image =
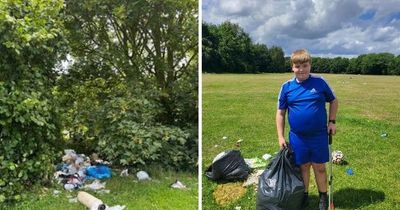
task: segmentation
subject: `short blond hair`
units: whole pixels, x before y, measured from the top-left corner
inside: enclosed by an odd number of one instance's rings
[[[307,50],[303,49],[299,49],[294,51],[291,56],[291,61],[292,65],[295,64],[301,64],[309,62],[311,65],[311,57]]]

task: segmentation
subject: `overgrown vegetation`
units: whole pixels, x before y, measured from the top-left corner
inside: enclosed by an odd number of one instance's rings
[[[179,1],[175,0],[162,1],[146,0],[127,1],[95,0],[84,1],[56,0],[32,0],[28,1],[1,1],[0,6],[0,38],[0,162],[0,203],[21,200],[23,190],[33,185],[49,183],[57,153],[66,148],[72,148],[81,153],[90,154],[95,151],[104,159],[112,162],[116,165],[134,168],[155,165],[176,170],[194,170],[197,159],[197,2],[192,0]]]
[[[53,70],[54,65],[66,54],[65,40],[63,36],[62,24],[59,13],[63,6],[62,1],[50,1],[46,2],[38,1],[21,2],[9,1],[1,1],[0,6],[1,13],[0,18],[0,149],[0,204],[6,201],[19,201],[23,197],[22,192],[27,188],[37,183],[48,183],[52,174],[54,155],[56,150],[60,145],[60,124],[54,99],[49,90],[53,87],[56,76]]]

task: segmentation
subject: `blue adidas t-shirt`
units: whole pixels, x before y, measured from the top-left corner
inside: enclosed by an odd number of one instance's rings
[[[312,135],[317,135],[327,131],[327,114],[325,106],[326,102],[331,102],[336,98],[332,90],[323,78],[311,74],[309,78],[300,83],[294,78],[283,84],[278,99],[278,109],[288,109],[288,119],[291,131],[299,135],[303,135],[307,136]]]

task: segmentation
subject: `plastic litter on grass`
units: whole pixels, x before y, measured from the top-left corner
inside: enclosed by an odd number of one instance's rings
[[[351,168],[347,168],[346,171],[347,174],[351,176],[354,175],[353,169]]]
[[[247,179],[243,184],[243,185],[241,186],[246,187],[253,185],[257,186],[258,184],[259,177],[263,172],[265,170],[261,169],[263,170],[257,170],[250,174],[250,175]]]
[[[385,132],[383,132],[380,136],[384,139],[386,139],[388,136],[389,135]]]
[[[85,185],[85,187],[84,188],[92,190],[97,190],[104,189],[106,184],[106,182],[101,183],[100,180],[96,180],[94,181],[90,184]]]
[[[249,167],[253,169],[258,168],[265,168],[267,163],[265,160],[258,158],[245,159],[247,158],[244,159],[246,163]]]
[[[128,176],[129,176],[128,169],[125,169],[121,171],[120,175],[121,177]]]
[[[273,156],[267,153],[265,154],[261,157],[265,160],[267,160]]]
[[[187,188],[186,185],[185,185],[181,182],[178,180],[177,180],[169,186],[171,186],[171,188],[180,189],[186,189]]]
[[[139,181],[142,181],[151,180],[151,179],[147,172],[143,171],[138,171],[136,175]]]

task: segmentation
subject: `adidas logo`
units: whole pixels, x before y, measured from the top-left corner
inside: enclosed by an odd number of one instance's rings
[[[312,93],[316,93],[317,92],[315,88],[313,88],[309,91]]]

